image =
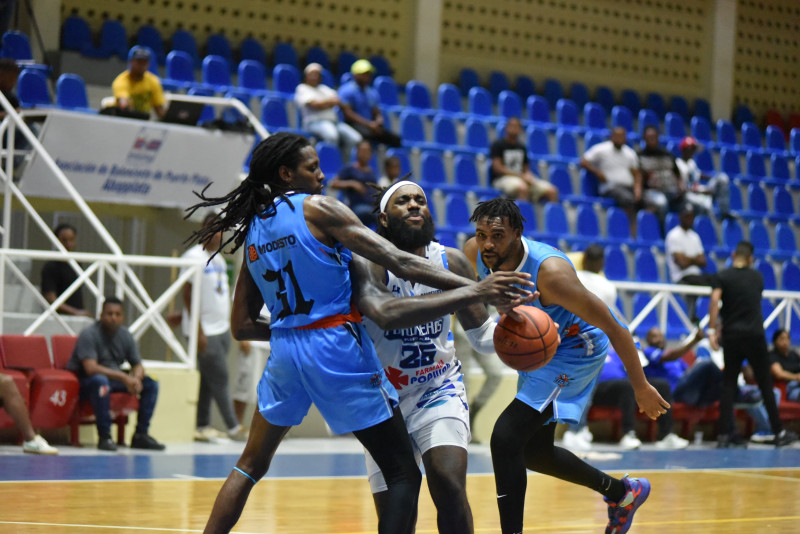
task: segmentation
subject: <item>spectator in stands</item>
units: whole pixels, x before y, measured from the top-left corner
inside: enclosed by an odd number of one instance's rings
[[[151,54],[148,48],[137,45],[131,48],[128,57],[129,64],[128,69],[119,74],[112,83],[112,89],[116,104],[119,109],[149,114],[153,110],[159,118],[163,117],[166,110],[165,106],[166,102],[163,89],[159,78],[148,70],[151,58]]]
[[[641,442],[637,437],[635,431],[635,418],[638,407],[633,389],[621,360],[615,352],[609,351],[598,379],[592,399],[591,405],[618,407],[622,415],[622,425],[623,437],[618,444],[624,449],[636,449],[641,446]],[[673,422],[672,411],[670,410],[658,419],[659,426],[658,437],[655,446],[659,449],[683,449],[689,446],[689,442],[673,433]],[[672,398],[670,382],[665,378],[648,377],[648,381],[668,403],[672,403]]]
[[[763,277],[760,272],[752,268],[754,247],[749,241],[741,241],[734,251],[732,267],[720,271],[716,277],[710,300],[708,329],[711,346],[716,350],[722,344],[724,361],[723,384],[720,407],[718,447],[740,446],[742,440],[734,433],[733,414],[733,405],[737,392],[737,380],[743,361],[747,359],[754,372],[771,425],[776,446],[786,445],[797,439],[797,435],[783,428],[773,393],[768,352],[761,309],[762,292],[764,286]],[[716,331],[718,315],[722,318],[722,336]]]
[[[295,92],[294,100],[302,116],[302,127],[320,140],[340,147],[345,154],[350,154],[357,143],[362,140],[361,134],[348,124],[339,120],[336,110],[340,103],[339,96],[335,90],[321,83],[323,67],[318,63],[311,63],[304,68],[304,82],[298,85]]]
[[[158,395],[158,382],[146,375],[136,343],[132,335],[124,325],[123,303],[115,297],[107,297],[104,302],[99,320],[81,332],[66,368],[76,373],[80,382],[80,398],[90,400],[94,412],[99,439],[98,446],[99,450],[115,451],[117,446],[111,438],[110,392],[127,392],[138,397],[139,401],[136,430],[131,442],[131,448],[162,450],[166,447],[148,434],[149,426],[155,407]],[[130,371],[124,371],[121,366],[130,364]]]
[[[612,198],[629,216],[632,226],[636,220],[636,211],[642,197],[642,186],[637,153],[626,144],[627,132],[625,128],[617,126],[613,129],[609,140],[595,145],[585,152],[580,161],[580,166],[595,175],[599,183],[599,192],[601,196]]]
[[[360,133],[363,138],[375,143],[381,143],[393,147],[401,147],[401,140],[399,136],[388,129],[384,123],[383,116],[378,106],[379,96],[376,90],[371,86],[372,76],[375,70],[372,64],[366,59],[361,59],[354,62],[351,68],[352,80],[346,83],[339,88],[340,105],[347,123]]]
[[[707,260],[701,239],[693,228],[695,216],[695,206],[687,201],[681,209],[679,217],[680,224],[668,232],[665,241],[666,257],[671,283],[702,286],[712,286],[714,275],[701,272],[707,266]],[[696,315],[696,295],[685,295],[691,321],[696,323],[699,319]]]
[[[731,217],[730,212],[730,180],[726,174],[721,173],[711,176],[702,173],[693,158],[699,147],[697,140],[693,137],[685,137],[680,144],[681,157],[676,159],[676,164],[687,189],[686,200],[694,205],[698,212],[709,216],[713,214],[713,203],[716,203],[723,218]]]
[[[19,100],[16,94],[15,89],[20,73],[20,68],[14,60],[9,58],[0,58],[0,90],[9,102],[13,108],[18,110],[20,106]],[[0,108],[0,120],[4,119],[6,114],[4,109]]]
[[[373,210],[373,201],[370,188],[371,185],[376,185],[378,181],[370,164],[373,154],[372,146],[369,141],[363,140],[357,146],[355,161],[341,169],[338,175],[331,180],[328,184],[329,189],[344,191],[344,201],[359,218],[364,225],[374,228],[377,222],[377,216]]]
[[[784,329],[777,329],[772,337],[773,345],[772,351],[770,352],[771,370],[774,380],[786,382],[785,399],[791,401],[800,402],[800,356],[796,351],[791,348],[791,342],[789,333]]]
[[[47,261],[42,268],[41,280],[41,287],[44,298],[51,304],[78,279],[78,275],[66,261]],[[61,314],[91,317],[91,313],[84,309],[83,294],[79,286],[56,311]],[[74,251],[77,241],[77,232],[74,226],[67,223],[61,223],[54,229],[54,233],[68,253]]]
[[[23,442],[22,447],[24,452],[28,453],[48,455],[58,454],[58,450],[50,445],[42,436],[36,434],[31,423],[30,417],[24,401],[12,377],[6,374],[0,373],[0,408],[4,408],[16,425],[23,437]]]
[[[685,191],[685,184],[682,180],[673,155],[660,145],[658,128],[652,126],[647,126],[643,134],[645,145],[638,153],[640,170],[643,183],[643,200],[645,209],[655,212],[658,216],[663,226],[667,213],[677,211],[682,203]]]
[[[247,436],[246,431],[237,418],[230,394],[227,361],[232,339],[230,328],[230,308],[231,302],[226,261],[218,253],[224,236],[219,232],[212,235],[209,239],[190,248],[183,254],[183,258],[201,261],[205,267],[200,280],[200,291],[197,363],[200,379],[197,407],[195,441],[206,442],[222,442],[232,439],[243,442]],[[190,334],[190,312],[192,304],[192,283],[185,283],[183,291],[182,331],[187,339]],[[211,427],[211,414],[212,400],[216,403],[228,432],[222,433]],[[212,212],[204,218],[203,226],[209,225],[216,215]]]
[[[401,160],[396,156],[391,156],[384,159],[384,174],[380,179],[378,183],[380,187],[388,187],[396,182],[400,179],[402,170],[401,167]]]
[[[558,189],[547,181],[536,177],[531,170],[525,145],[519,142],[518,138],[523,129],[518,117],[512,117],[507,120],[503,137],[494,141],[490,148],[491,167],[490,171],[492,186],[500,191],[509,198],[528,200],[535,202],[542,200],[554,202],[558,201]]]
[[[4,33],[10,29],[11,21],[14,14],[15,8],[16,0],[4,0],[0,2],[0,35],[4,34]]]

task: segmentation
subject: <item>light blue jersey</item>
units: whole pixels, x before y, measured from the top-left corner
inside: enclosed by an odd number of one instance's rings
[[[259,413],[273,425],[292,426],[300,423],[313,402],[333,431],[338,434],[365,429],[389,419],[398,401],[397,392],[386,377],[372,343],[357,313],[351,313],[352,290],[349,268],[353,253],[340,244],[330,247],[319,242],[310,232],[304,216],[305,194],[290,194],[291,206],[283,199],[277,201],[273,212],[263,214],[252,221],[246,240],[248,267],[271,314],[271,354],[257,388]]]
[[[605,333],[559,305],[544,306],[537,300],[532,305],[545,311],[559,326],[561,342],[552,360],[542,368],[529,372],[519,372],[518,389],[516,397],[541,413],[552,402],[555,414],[552,420],[578,424],[586,404],[590,401],[598,374],[602,368],[609,346],[609,340]],[[515,271],[529,273],[535,289],[541,264],[549,258],[556,257],[571,263],[565,254],[549,245],[522,237],[524,252],[523,259]],[[479,254],[477,264],[479,278],[486,278],[491,272],[484,264]]]

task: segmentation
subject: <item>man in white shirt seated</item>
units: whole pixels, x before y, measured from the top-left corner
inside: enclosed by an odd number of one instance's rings
[[[340,121],[336,109],[341,104],[338,94],[334,89],[322,84],[322,73],[323,67],[317,63],[311,63],[304,68],[304,82],[297,86],[294,97],[294,101],[302,115],[302,127],[320,140],[340,147],[344,155],[343,159],[348,160],[354,147],[362,140],[361,134],[345,122]]]
[[[694,137],[684,137],[679,146],[682,155],[676,159],[676,164],[681,175],[683,182],[687,185],[686,200],[693,204],[698,213],[711,216],[713,212],[713,203],[717,204],[721,217],[726,218],[730,217],[730,178],[724,173],[718,173],[714,176],[704,175],[693,158],[700,146]]]

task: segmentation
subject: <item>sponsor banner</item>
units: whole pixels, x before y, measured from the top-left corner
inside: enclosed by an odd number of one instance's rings
[[[155,122],[53,110],[46,118],[39,139],[55,162],[86,201],[184,208],[197,200],[191,191],[199,191],[212,182],[207,194],[218,196],[226,193],[236,184],[244,162],[253,143],[252,135]],[[39,155],[35,154],[25,169],[20,184],[24,194],[31,197],[68,198],[68,194]]]

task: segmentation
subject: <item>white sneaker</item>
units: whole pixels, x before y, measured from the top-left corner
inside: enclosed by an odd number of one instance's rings
[[[579,433],[568,430],[563,433],[562,440],[563,446],[568,449],[578,451],[586,451],[590,450],[591,446],[590,442],[584,439],[584,437]]]
[[[58,449],[52,446],[41,436],[37,434],[31,441],[24,441],[22,446],[23,452],[28,453],[47,455],[54,455],[58,454]]]
[[[622,437],[619,443],[620,447],[626,450],[630,450],[637,449],[643,444],[636,436],[635,431],[630,431]]]
[[[199,442],[216,443],[228,443],[231,441],[226,434],[219,431],[212,427],[197,428],[194,435],[194,440]]]
[[[247,441],[249,434],[249,430],[240,424],[233,428],[228,430],[227,435],[228,438],[234,441],[245,442]]]
[[[590,443],[593,442],[593,435],[589,429],[588,426],[584,426],[578,433],[584,440]]]
[[[750,441],[754,443],[769,444],[774,442],[775,438],[774,434],[761,431],[755,433],[750,437]]]
[[[688,447],[689,441],[680,437],[673,433],[670,433],[661,440],[660,440],[655,443],[655,447],[658,449],[684,449]]]

